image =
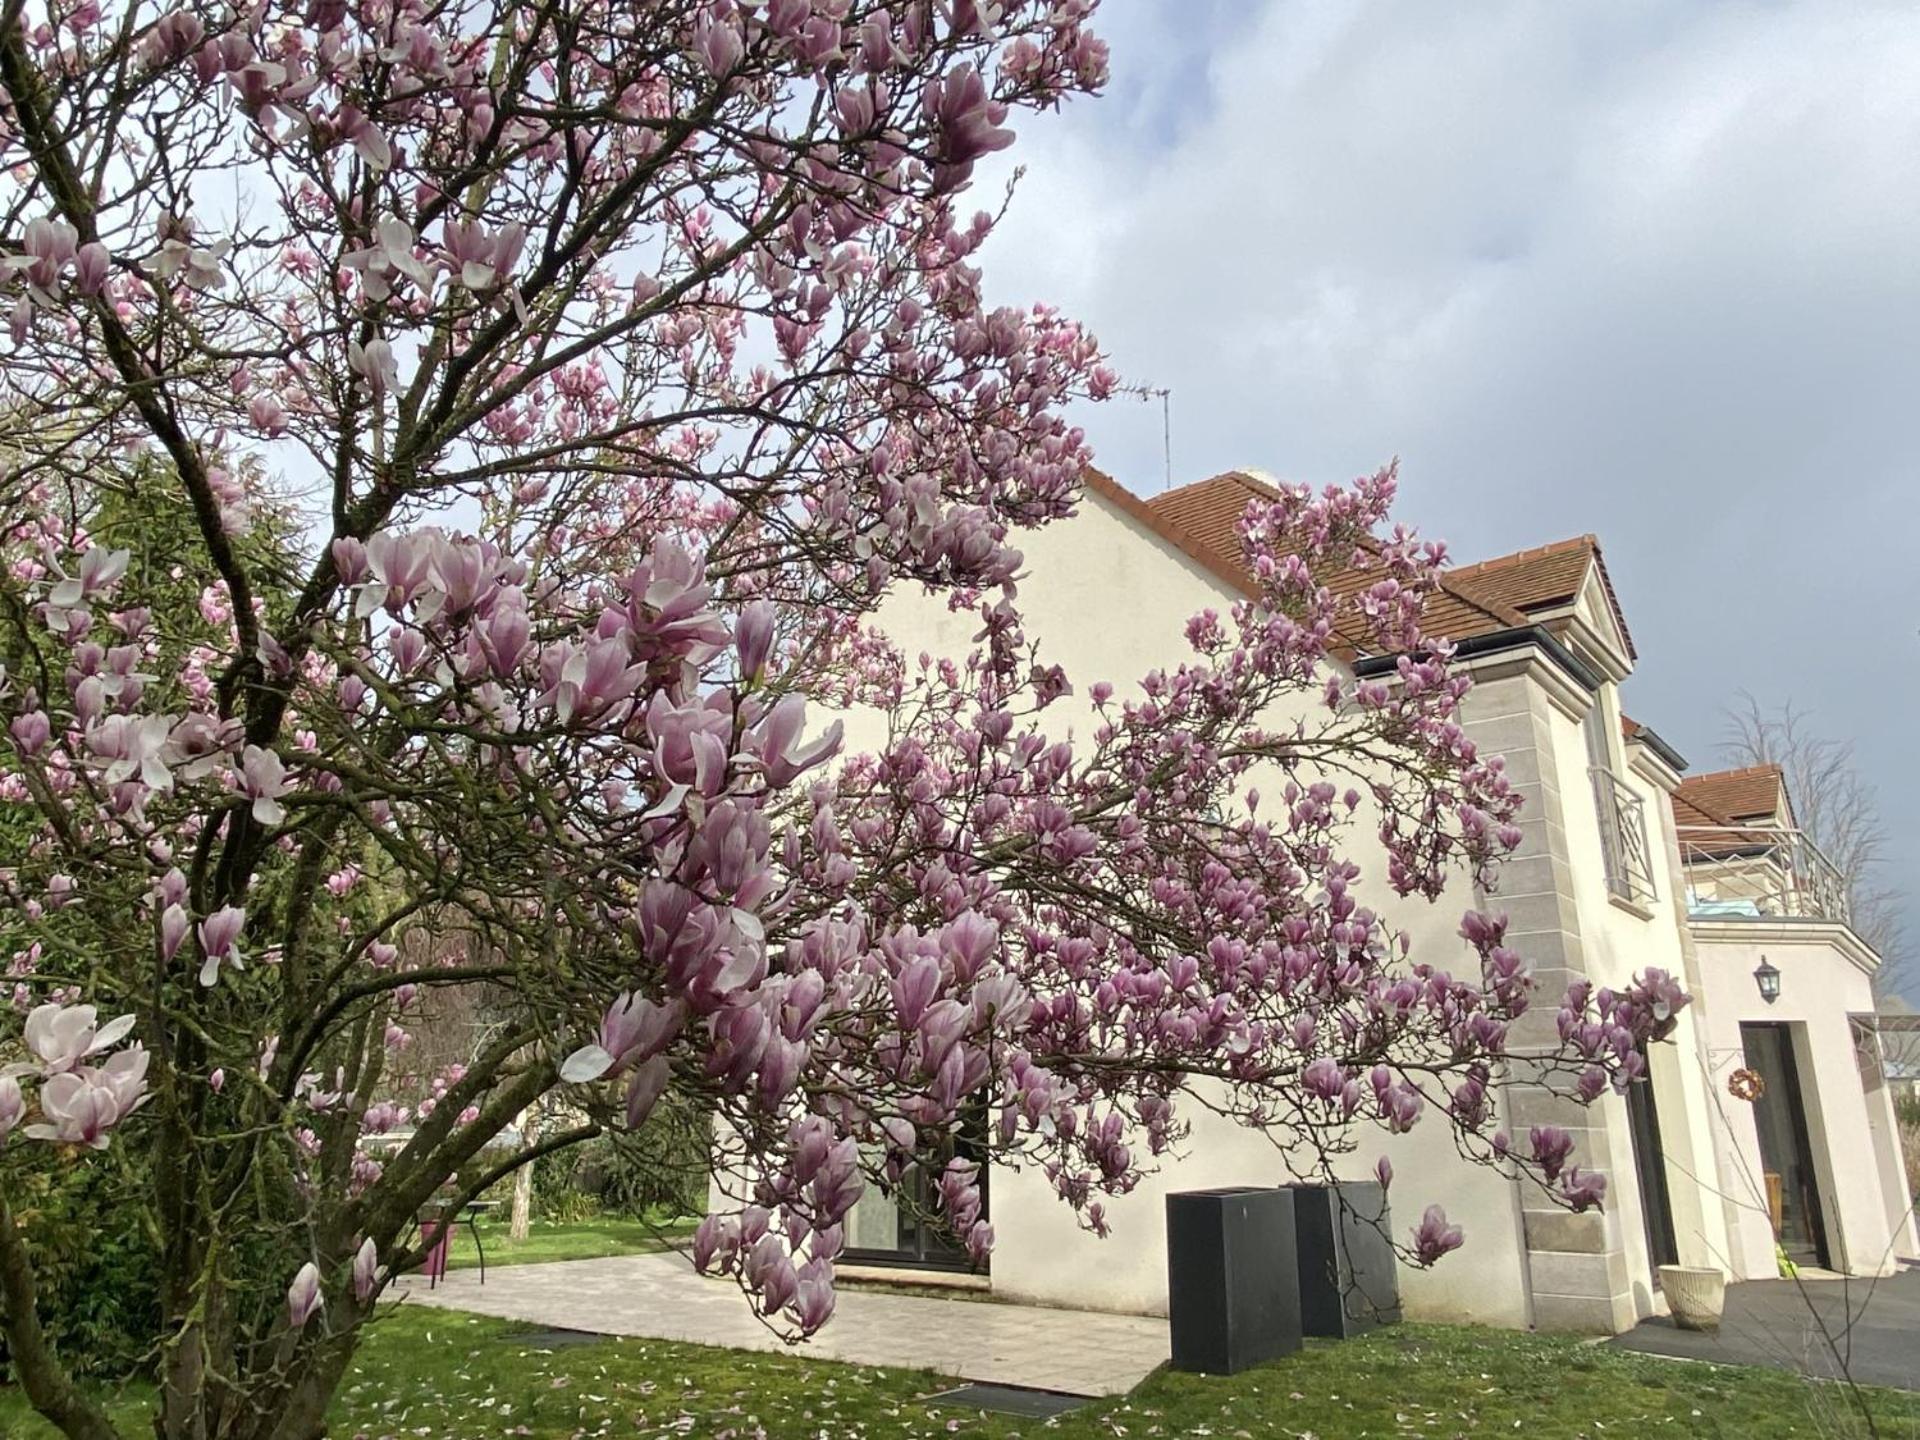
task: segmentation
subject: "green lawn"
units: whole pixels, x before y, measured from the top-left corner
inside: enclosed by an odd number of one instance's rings
[[[527,1240],[516,1243],[508,1239],[508,1222],[503,1211],[479,1220],[480,1237],[488,1267],[521,1263],[597,1258],[660,1249],[664,1240],[689,1235],[695,1221],[655,1223],[618,1218],[597,1218],[575,1222],[533,1222]],[[470,1229],[463,1223],[456,1227],[449,1255],[449,1268],[457,1269],[479,1264]]]
[[[1672,1436],[1748,1440],[1855,1434],[1831,1413],[1839,1393],[1773,1372],[1709,1367],[1602,1350],[1570,1340],[1461,1328],[1405,1326],[1342,1345],[1316,1343],[1300,1356],[1228,1380],[1159,1373],[1126,1400],[1098,1403],[1049,1424],[931,1408],[923,1397],[954,1383],[931,1375],[660,1342],[612,1341],[541,1349],[512,1323],[401,1306],[366,1344],[331,1416],[334,1436],[391,1440],[560,1440],[604,1436],[657,1440],[887,1440],[955,1434],[999,1440],[1020,1436],[1065,1440],[1218,1437],[1222,1440],[1314,1440],[1519,1435],[1532,1439]],[[1880,1392],[1873,1397],[1887,1437],[1920,1435],[1920,1397]],[[11,1440],[54,1440],[12,1393],[0,1389],[0,1434]],[[143,1432],[141,1398],[123,1395],[116,1413],[129,1439]]]

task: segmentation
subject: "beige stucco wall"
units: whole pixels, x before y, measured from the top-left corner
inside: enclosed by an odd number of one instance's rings
[[[1777,1273],[1772,1232],[1760,1186],[1760,1152],[1751,1110],[1725,1090],[1727,1079],[1743,1062],[1741,1023],[1786,1023],[1791,1028],[1832,1265],[1856,1275],[1891,1274],[1896,1258],[1920,1256],[1920,1243],[1890,1149],[1896,1132],[1888,1086],[1863,1084],[1848,1016],[1874,1010],[1869,954],[1844,926],[1814,921],[1695,921],[1693,935],[1707,995],[1705,1064],[1710,1071],[1720,1136],[1721,1179],[1731,1226],[1727,1265],[1736,1278],[1767,1278]],[[1764,956],[1782,972],[1780,996],[1771,1006],[1760,998],[1753,974]]]
[[[1839,948],[1766,942],[1788,980],[1779,1006],[1761,1008],[1750,976],[1763,946],[1688,921],[1668,791],[1677,778],[1643,746],[1616,741],[1611,768],[1644,803],[1657,869],[1655,897],[1631,906],[1610,897],[1584,733],[1587,694],[1535,654],[1475,661],[1476,687],[1464,718],[1484,749],[1510,754],[1529,807],[1521,821],[1530,838],[1495,896],[1475,898],[1463,881],[1436,905],[1393,897],[1375,875],[1364,898],[1411,939],[1415,955],[1446,965],[1472,965],[1456,926],[1469,904],[1508,910],[1549,988],[1578,973],[1617,988],[1651,965],[1682,975],[1695,997],[1670,1040],[1654,1049],[1650,1062],[1680,1261],[1726,1267],[1736,1278],[1773,1274],[1772,1243],[1763,1208],[1738,1194],[1736,1153],[1759,1172],[1752,1123],[1724,1093],[1725,1075],[1738,1063],[1740,1019],[1798,1020],[1805,1025],[1809,1118],[1824,1154],[1823,1199],[1838,1261],[1867,1274],[1892,1253],[1920,1253],[1896,1191],[1898,1156],[1886,1153],[1893,1126],[1885,1087],[1863,1094],[1844,1017],[1872,1007],[1866,974]],[[1467,1247],[1430,1272],[1403,1271],[1403,1296],[1413,1317],[1572,1328],[1619,1328],[1662,1306],[1654,1292],[1625,1103],[1611,1094],[1586,1113],[1538,1112],[1575,1128],[1581,1165],[1606,1171],[1611,1187],[1605,1216],[1569,1217],[1492,1171],[1458,1159],[1445,1121],[1431,1114],[1410,1136],[1388,1137],[1364,1126],[1342,1173],[1365,1178],[1382,1152],[1394,1161],[1395,1230],[1404,1236],[1425,1204],[1439,1202],[1467,1232]],[[1126,694],[1142,674],[1185,658],[1184,622],[1205,607],[1225,612],[1237,596],[1191,558],[1090,494],[1077,518],[1022,537],[1031,574],[1020,591],[1028,632],[1076,683],[1077,694],[1047,712],[1055,734],[1088,728],[1087,685],[1104,678]],[[1109,1238],[1088,1235],[1039,1174],[997,1167],[992,1177],[993,1289],[1010,1299],[1142,1313],[1166,1311],[1164,1201],[1168,1191],[1285,1181],[1290,1167],[1269,1141],[1189,1103],[1191,1138],[1132,1194],[1108,1202]],[[971,649],[978,621],[922,594],[900,594],[883,609],[880,622],[911,662],[921,652],[956,658]],[[1626,660],[1603,609],[1587,594],[1564,637],[1592,639],[1605,674],[1623,674]],[[850,751],[882,738],[876,715],[846,715]],[[1518,1094],[1500,1102],[1519,1136],[1538,1107]],[[1618,736],[1617,691],[1611,677],[1601,691],[1608,735]],[[1557,994],[1545,993],[1538,1008],[1548,1031]]]
[[[1343,1172],[1363,1178],[1383,1151],[1395,1165],[1395,1229],[1404,1235],[1427,1203],[1439,1203],[1467,1230],[1468,1247],[1430,1272],[1406,1271],[1402,1288],[1411,1315],[1517,1325],[1535,1323],[1534,1287],[1572,1291],[1598,1283],[1615,1300],[1549,1317],[1542,1322],[1615,1329],[1654,1308],[1623,1101],[1609,1096],[1595,1110],[1579,1162],[1614,1179],[1602,1239],[1578,1242],[1600,1254],[1527,1251],[1518,1186],[1457,1156],[1445,1120],[1430,1115],[1409,1137],[1387,1137],[1365,1126]],[[1225,611],[1237,596],[1187,556],[1090,495],[1078,518],[1022,538],[1032,576],[1020,589],[1028,633],[1041,644],[1042,658],[1064,664],[1080,693],[1049,712],[1059,729],[1085,717],[1085,686],[1104,678],[1125,692],[1140,675],[1185,657],[1184,623],[1203,607]],[[1189,1105],[1194,1131],[1181,1156],[1107,1208],[1114,1235],[1104,1241],[1083,1232],[1040,1175],[996,1170],[992,1180],[993,1288],[1009,1298],[1150,1313],[1166,1309],[1163,1203],[1168,1190],[1279,1182],[1288,1177],[1286,1159],[1265,1139]],[[1531,821],[1567,833],[1576,880],[1561,879],[1562,888],[1592,890],[1578,901],[1579,926],[1595,929],[1598,982],[1620,984],[1649,965],[1684,971],[1669,892],[1649,915],[1620,912],[1607,904],[1597,819],[1576,712],[1555,714],[1548,745],[1568,785],[1537,798]],[[1450,966],[1474,964],[1457,931],[1461,911],[1478,902],[1463,880],[1436,905],[1394,897],[1377,875],[1361,886],[1367,901],[1410,937],[1416,955]],[[882,612],[881,625],[908,656],[965,654],[977,624],[920,595],[900,596]],[[1690,1152],[1706,1125],[1681,1081],[1688,1067],[1662,1054],[1655,1061],[1655,1087],[1675,1113],[1667,1143],[1690,1167],[1711,1171],[1711,1157]],[[1676,1214],[1688,1260],[1725,1235],[1695,1241],[1709,1223],[1675,1174]],[[1522,681],[1509,702],[1490,684],[1481,722],[1497,738],[1503,706],[1550,710]],[[850,717],[850,746],[878,738],[871,717]],[[1678,1044],[1696,1043],[1686,1027]],[[1524,1135],[1524,1116],[1510,1127]]]
[[[997,1239],[991,1267],[992,1290],[1012,1300],[1164,1316],[1167,1308],[1167,1265],[1164,1226],[1165,1197],[1171,1191],[1285,1183],[1290,1177],[1285,1156],[1263,1137],[1195,1106],[1188,1107],[1194,1130],[1180,1157],[1168,1159],[1130,1194],[1106,1203],[1111,1232],[1105,1239],[1084,1232],[1039,1172],[996,1168],[992,1176],[992,1217]],[[1429,1271],[1403,1266],[1400,1281],[1403,1305],[1412,1317],[1520,1327],[1530,1323],[1513,1185],[1490,1170],[1462,1162],[1454,1152],[1445,1122],[1431,1117],[1405,1136],[1388,1137],[1369,1132],[1342,1172],[1365,1179],[1380,1152],[1395,1164],[1393,1229],[1402,1240],[1426,1204],[1439,1202],[1466,1233],[1467,1244]]]
[[[1621,989],[1651,967],[1688,980],[1679,904],[1684,904],[1684,886],[1676,881],[1671,805],[1665,789],[1631,761],[1629,747],[1619,739],[1618,688],[1609,682],[1594,700],[1605,709],[1605,731],[1614,745],[1610,769],[1641,802],[1656,868],[1654,896],[1632,903],[1614,897],[1606,881],[1606,861],[1585,736],[1577,722],[1562,713],[1553,733],[1563,773],[1580,777],[1579,793],[1569,784],[1565,806],[1568,864],[1574,878],[1574,900],[1588,975],[1595,985]],[[1710,1265],[1726,1245],[1726,1218],[1694,1178],[1714,1176],[1709,1105],[1698,1061],[1702,1039],[1699,1011],[1684,1008],[1672,1036],[1650,1050],[1649,1065],[1668,1173],[1668,1191],[1680,1263]],[[1608,1209],[1623,1247],[1634,1309],[1641,1317],[1659,1310],[1624,1101],[1611,1094],[1601,1102],[1610,1152]]]

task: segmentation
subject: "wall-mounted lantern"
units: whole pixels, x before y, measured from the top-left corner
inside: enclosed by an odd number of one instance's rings
[[[1769,1004],[1773,1004],[1779,997],[1781,990],[1781,971],[1770,963],[1763,954],[1760,964],[1753,973],[1762,999]]]

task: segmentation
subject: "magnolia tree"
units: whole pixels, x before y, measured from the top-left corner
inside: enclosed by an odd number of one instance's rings
[[[1010,119],[1103,82],[1089,0],[512,0],[79,4],[7,8],[0,43],[7,351],[0,409],[0,847],[15,1027],[0,1030],[0,1335],[31,1403],[76,1440],[115,1433],[70,1377],[19,1198],[32,1174],[130,1166],[160,1248],[159,1435],[308,1440],[386,1286],[422,1259],[422,1215],[480,1192],[532,1157],[646,1122],[664,1096],[719,1119],[738,1196],[700,1229],[696,1261],[736,1278],[768,1323],[799,1335],[828,1319],[844,1216],[865,1183],[932,1166],[941,1219],[979,1255],[993,1242],[958,1132],[985,1133],[996,1162],[1038,1165],[1089,1227],[1179,1137],[1189,1095],[1264,1128],[1309,1162],[1332,1166],[1359,1125],[1449,1124],[1469,1153],[1530,1170],[1578,1206],[1601,1198],[1559,1133],[1497,1134],[1492,1096],[1530,986],[1496,919],[1469,915],[1459,956],[1407,955],[1356,882],[1432,897],[1512,842],[1513,796],[1457,724],[1462,685],[1418,627],[1441,555],[1386,526],[1392,478],[1255,507],[1242,528],[1263,598],[1193,622],[1188,663],[1118,693],[1094,684],[1097,724],[1075,744],[1048,710],[1069,688],[1021,634],[1017,531],[1070,513],[1087,453],[1059,407],[1113,386],[1090,337],[1049,310],[988,309],[972,258],[993,222],[960,203],[978,159],[1011,143]],[[1561,1048],[1527,1063],[1590,1098],[1625,1074],[1683,997],[1653,974],[1629,993],[1559,996]],[[980,618],[978,651],[952,664],[905,666],[869,622],[893,586],[929,586]],[[456,993],[487,1020],[463,1061],[423,1068],[410,1057],[409,1017]],[[875,753],[847,757],[829,714],[859,704],[885,717]],[[1356,683],[1331,654],[1345,644],[1407,656],[1395,678]],[[516,1154],[493,1148],[514,1117],[558,1093],[557,1119]],[[1403,1243],[1429,1262],[1461,1239],[1433,1209]],[[1358,562],[1371,583],[1342,599],[1315,578]]]

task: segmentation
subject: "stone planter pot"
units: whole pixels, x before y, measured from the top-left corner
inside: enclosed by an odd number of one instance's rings
[[[1720,1328],[1725,1299],[1726,1275],[1716,1268],[1663,1265],[1658,1270],[1662,1291],[1668,1302],[1673,1319],[1680,1328],[1713,1333]]]
[[[1171,1364],[1176,1371],[1231,1375],[1301,1349],[1302,1332],[1292,1191],[1272,1188],[1229,1188],[1169,1194],[1166,1198]]]
[[[1377,1181],[1348,1181],[1335,1184],[1309,1183],[1291,1185],[1296,1226],[1303,1331],[1306,1336],[1346,1339],[1400,1319],[1396,1256],[1390,1239],[1391,1223],[1385,1190]]]

